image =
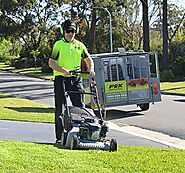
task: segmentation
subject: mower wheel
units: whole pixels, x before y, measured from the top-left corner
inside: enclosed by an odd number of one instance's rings
[[[77,136],[73,136],[71,142],[71,150],[73,150],[77,149],[78,144],[78,140]]]
[[[67,112],[65,112],[63,117],[64,129],[68,132],[72,130],[72,125],[71,120],[69,116],[68,114],[67,116]]]
[[[106,119],[107,117],[106,111],[103,107],[102,109],[101,112],[102,110],[102,115],[103,119]]]
[[[118,150],[118,146],[117,141],[116,139],[111,139],[110,143],[110,147],[109,151],[112,152],[117,151]]]
[[[66,145],[67,137],[68,133],[66,132],[62,132],[61,137],[61,145]]]

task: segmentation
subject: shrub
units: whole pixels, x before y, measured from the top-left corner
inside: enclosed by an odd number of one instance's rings
[[[176,78],[181,78],[185,77],[185,72],[184,74],[185,70],[185,57],[182,57],[181,56],[177,57],[174,61],[174,63],[172,67],[173,71],[174,74]]]
[[[14,61],[16,59],[18,59],[18,57],[10,55],[7,55],[7,57],[6,55],[4,59],[3,57],[3,62],[4,62],[9,65],[13,64],[12,63],[12,61]]]
[[[28,65],[27,60],[27,58],[24,58],[20,59],[15,59],[12,63],[12,67],[13,65],[16,69],[20,69],[27,68],[27,63]]]
[[[5,58],[0,57],[0,62],[5,62]]]
[[[160,75],[161,82],[162,81],[170,81],[175,79],[175,76],[172,70],[170,69],[166,70],[163,70]]]
[[[43,64],[42,67],[42,72],[45,73],[52,73],[53,71],[49,66],[48,64]]]

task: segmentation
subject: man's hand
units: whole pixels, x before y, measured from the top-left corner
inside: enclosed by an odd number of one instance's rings
[[[71,72],[70,74],[69,70],[67,70],[58,65],[56,60],[55,60],[51,58],[49,60],[49,65],[52,69],[57,71],[63,73],[65,77],[71,76]]]
[[[65,77],[71,76],[71,72],[70,74],[69,70],[63,69],[62,72],[63,72]]]
[[[89,73],[92,78],[93,76],[94,78],[95,74],[94,70],[90,70]]]

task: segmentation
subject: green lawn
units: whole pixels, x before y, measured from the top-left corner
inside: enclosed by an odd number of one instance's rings
[[[48,122],[53,123],[54,121],[54,116],[53,118],[54,112],[54,108],[31,101],[26,99],[14,98],[11,97],[7,95],[0,94],[0,119],[3,120],[11,120],[24,121],[43,122]]]
[[[185,95],[185,81],[183,82],[162,82],[161,85],[161,91],[169,92],[176,93],[184,93]]]
[[[15,69],[11,71],[14,72],[19,73],[32,76],[34,76],[48,79],[52,79],[53,77],[54,76],[50,73],[42,73],[41,68],[35,68],[37,69],[33,68],[29,68],[25,69]]]
[[[33,76],[40,77],[48,79],[52,79],[53,77],[54,76],[50,73],[42,73],[41,69],[40,67],[35,69],[35,68],[18,69],[15,69],[15,68],[8,65],[5,65],[7,64],[1,62],[0,65],[0,69],[3,70],[7,70],[17,73],[26,74],[24,75],[29,75]]]
[[[39,144],[35,143],[13,142],[8,142],[2,141],[0,144],[0,172],[12,173],[16,172],[23,173],[27,172],[34,173],[44,173],[48,172],[59,173],[78,173],[127,173],[185,173],[185,150],[173,149],[163,149],[148,147],[138,147],[120,146],[118,152],[113,152],[93,150],[68,150],[52,144]]]
[[[44,144],[21,142],[16,142],[0,141],[0,172],[12,173],[16,172],[23,173],[27,172],[34,173],[58,172],[77,173],[75,172],[84,173],[100,173],[98,172],[107,173],[176,173],[185,172],[185,150],[166,148],[138,147],[120,146],[118,152],[111,153],[107,151],[89,150],[76,150],[74,151],[63,148],[58,145],[50,144]],[[25,99],[13,98],[8,95],[0,94],[0,119],[4,119],[25,121],[48,122],[53,123],[54,118],[53,115],[53,108]]]
[[[13,67],[12,67],[2,62],[0,62],[0,69],[3,70],[13,70],[15,68]]]

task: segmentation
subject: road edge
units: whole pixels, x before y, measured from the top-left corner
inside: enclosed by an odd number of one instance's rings
[[[161,133],[145,129],[133,126],[127,125],[125,125],[121,127],[112,122],[107,122],[108,127],[111,129],[112,129],[125,133],[139,137],[146,139],[163,144],[173,148],[181,149],[185,150],[185,140],[180,139],[175,137],[172,137],[168,135]]]

